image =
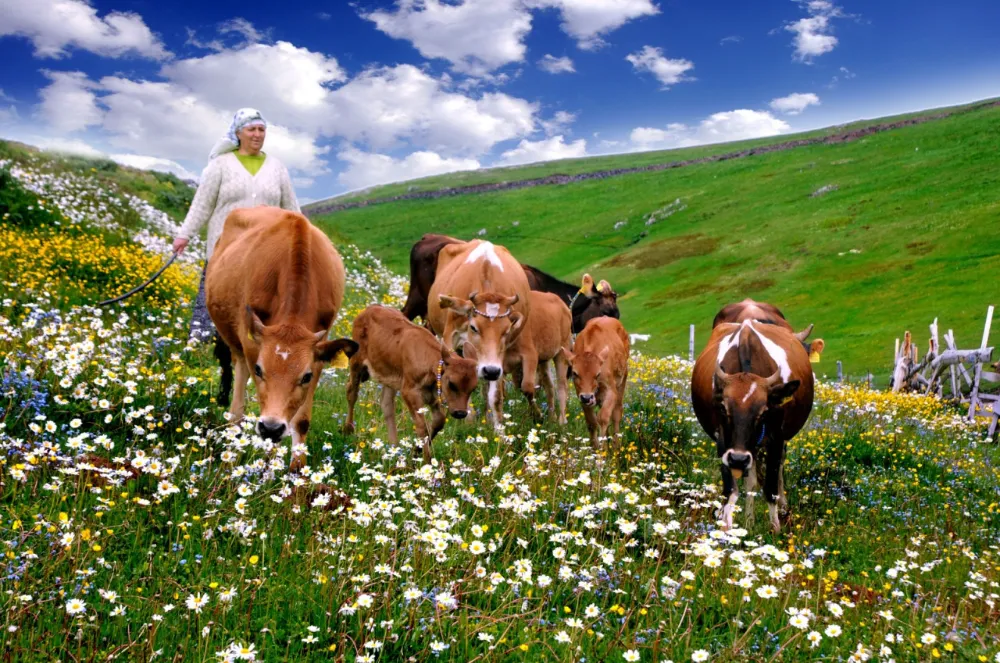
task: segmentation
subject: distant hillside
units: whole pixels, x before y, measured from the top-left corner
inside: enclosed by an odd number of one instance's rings
[[[687,352],[687,325],[697,324],[699,347],[705,342],[712,317],[724,303],[750,296],[779,304],[797,327],[812,322],[829,347],[817,370],[832,373],[838,358],[853,375],[887,372],[894,339],[909,327],[922,340],[928,323],[937,315],[945,328],[954,328],[960,343],[978,343],[987,304],[1000,304],[995,284],[1000,261],[1000,238],[994,230],[1000,205],[1000,106],[990,102],[964,107],[944,118],[854,137],[853,141],[811,142],[807,140],[944,111],[862,123],[803,137],[808,143],[792,149],[579,182],[423,200],[407,200],[319,215],[313,219],[334,236],[370,250],[398,270],[406,270],[409,246],[425,232],[442,232],[461,237],[482,236],[509,247],[521,259],[574,282],[586,271],[610,281],[619,292],[624,321],[632,331],[652,334],[647,348],[663,352]],[[372,199],[393,195],[414,186],[423,190],[616,168],[629,168],[741,151],[790,140],[784,138],[663,153],[624,155],[432,178],[367,192]]]

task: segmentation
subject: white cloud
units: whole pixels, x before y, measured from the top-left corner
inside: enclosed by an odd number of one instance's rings
[[[200,40],[195,31],[189,28],[187,30],[188,37],[186,43],[195,47],[208,50],[221,51],[231,48],[238,48],[268,40],[270,36],[270,30],[260,31],[249,21],[241,16],[219,23],[217,27],[218,34],[224,36],[236,36],[235,40],[231,39],[229,44],[218,38],[207,41]]]
[[[106,157],[104,153],[83,140],[75,138],[43,137],[34,137],[29,140],[29,144],[33,145],[41,149],[55,153],[76,155],[95,158]]]
[[[551,119],[539,121],[543,130],[548,137],[556,134],[565,132],[568,128],[577,118],[576,114],[565,111],[557,111]]]
[[[665,129],[650,127],[640,127],[632,130],[630,140],[635,149],[664,149],[743,140],[777,135],[791,129],[790,125],[767,112],[743,109],[716,113],[703,120],[697,126],[692,127],[682,123],[674,123],[667,125]]]
[[[375,23],[379,30],[395,38],[409,41],[425,57],[449,60],[456,71],[476,75],[482,75],[509,63],[522,61],[527,50],[523,42],[531,27],[531,15],[520,0],[460,0],[456,2],[446,2],[442,0],[397,0],[395,11],[372,11],[361,16]]]
[[[513,165],[563,159],[583,157],[587,155],[585,139],[579,139],[567,144],[561,134],[544,140],[536,141],[522,140],[516,148],[502,153],[500,162],[504,165]]]
[[[684,59],[670,59],[664,56],[661,48],[647,45],[639,51],[631,54],[626,57],[636,71],[652,73],[663,85],[665,90],[679,82],[693,80],[684,74],[695,67],[691,61]]]
[[[542,58],[538,60],[537,65],[542,70],[552,74],[569,73],[575,73],[575,68],[573,62],[569,57],[556,57],[550,54],[546,54]]]
[[[660,8],[651,0],[526,0],[529,6],[540,8],[551,7],[560,10],[562,20],[561,27],[567,34],[576,39],[579,47],[586,50],[596,49],[604,45],[603,36],[619,28],[630,20],[658,14]]]
[[[856,74],[846,67],[842,66],[838,69],[838,73],[833,76],[827,87],[832,89],[832,88],[836,87],[841,80],[850,80],[856,78]]]
[[[95,86],[83,72],[57,72],[44,70],[43,72],[51,83],[40,91],[41,102],[39,111],[53,129],[63,132],[73,132],[102,123],[103,111],[97,106],[97,98],[94,92]]]
[[[794,59],[801,62],[810,63],[816,57],[832,51],[838,43],[838,39],[832,35],[831,19],[844,17],[841,8],[826,0],[799,0],[799,4],[805,8],[809,16],[785,25],[785,30],[794,33],[793,44],[795,48]]]
[[[773,99],[770,103],[770,108],[775,111],[791,115],[797,115],[804,111],[809,105],[820,105],[820,99],[815,93],[794,93],[787,96]]]
[[[139,169],[173,173],[182,179],[198,180],[198,176],[185,168],[180,164],[171,160],[153,156],[123,153],[108,154],[96,148],[89,143],[78,138],[65,138],[46,136],[28,136],[23,138],[24,142],[46,151],[62,154],[75,155],[92,158],[103,158],[110,159],[120,164]]]
[[[146,25],[141,17],[134,13],[112,12],[100,18],[96,9],[83,0],[1,0],[0,5],[0,37],[14,35],[27,38],[34,44],[36,58],[60,58],[66,56],[71,48],[86,50],[101,56],[120,57],[131,54],[158,60],[171,56],[161,41]]]
[[[348,164],[348,168],[338,175],[338,181],[351,188],[359,188],[463,170],[474,170],[481,167],[476,159],[445,158],[434,152],[426,151],[414,152],[401,159],[382,154],[364,152],[351,146],[337,154],[338,158]]]
[[[731,35],[725,37],[720,40],[720,45],[724,46],[728,44],[736,44],[742,42],[742,37],[738,35]]]
[[[108,157],[121,164],[135,168],[145,170],[150,170],[170,173],[174,174],[183,180],[197,180],[200,176],[191,172],[175,161],[158,157],[134,154],[110,154]]]

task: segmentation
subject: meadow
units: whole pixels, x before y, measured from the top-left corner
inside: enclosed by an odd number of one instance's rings
[[[721,489],[713,444],[699,429],[689,406],[687,360],[633,352],[623,438],[600,452],[591,451],[578,404],[572,401],[568,428],[532,422],[520,397],[512,397],[502,431],[486,425],[481,409],[468,423],[449,422],[427,466],[412,457],[413,439],[387,444],[374,385],[363,387],[357,436],[343,436],[345,372],[328,369],[318,392],[306,470],[289,473],[287,445],[273,446],[253,434],[253,417],[236,426],[213,401],[219,378],[210,348],[188,342],[186,330],[200,246],[165,273],[163,283],[109,310],[89,305],[123,291],[162,261],[172,219],[119,185],[37,154],[6,163],[11,175],[0,181],[0,233],[0,531],[2,535],[0,653],[9,661],[645,661],[1000,661],[1000,470],[996,446],[948,404],[928,397],[889,394],[851,385],[822,383],[809,426],[791,443],[785,477],[793,515],[780,535],[770,534],[761,499],[753,523],[738,513],[739,528],[723,532],[716,517]],[[370,252],[339,241],[349,274],[348,297],[334,333],[344,335],[355,315],[371,302],[399,306],[407,283]]]
[[[797,329],[812,323],[828,345],[818,372],[834,376],[837,359],[854,380],[872,373],[880,384],[888,383],[895,339],[909,328],[925,349],[928,325],[937,317],[944,329],[953,328],[960,346],[975,347],[979,342],[988,305],[997,303],[993,276],[1000,271],[1000,234],[990,231],[999,209],[995,192],[1000,188],[1000,106],[992,105],[846,142],[814,145],[738,159],[562,185],[382,204],[315,216],[314,221],[333,236],[376,253],[392,269],[406,273],[410,247],[424,232],[440,232],[464,238],[480,237],[508,247],[521,260],[576,284],[585,271],[609,281],[620,294],[619,305],[632,331],[652,336],[644,348],[655,353],[686,353],[690,324],[695,324],[698,347],[707,341],[712,318],[723,305],[747,297],[778,303]],[[472,178],[489,181],[685,159],[787,140],[782,137],[737,144],[580,160],[497,171],[448,175],[410,185],[430,189],[463,184]]]

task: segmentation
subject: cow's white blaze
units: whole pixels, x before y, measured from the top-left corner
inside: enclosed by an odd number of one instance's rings
[[[788,382],[791,376],[791,370],[785,350],[768,338],[762,333],[750,322],[749,327],[756,335],[769,355],[778,367],[783,382]]]
[[[755,392],[757,388],[756,382],[752,383],[750,388],[743,398],[741,402],[746,403],[750,399]]]
[[[733,516],[737,500],[739,496],[739,491],[734,482],[734,487],[732,492],[729,497],[727,502],[723,509],[723,520],[725,529],[731,529],[733,526]]]
[[[484,258],[503,273],[504,270],[502,262],[496,252],[494,245],[490,242],[483,242],[476,247],[468,256],[465,263],[474,263]]]
[[[486,316],[492,318],[496,318],[500,314],[499,308],[499,304],[495,303],[487,303],[486,308]]]
[[[490,407],[495,409],[496,408],[498,392],[498,381],[490,381],[488,388],[488,399]]]
[[[275,347],[275,355],[280,356],[283,360],[287,361],[290,354],[288,351],[282,351],[281,347],[280,345]]]

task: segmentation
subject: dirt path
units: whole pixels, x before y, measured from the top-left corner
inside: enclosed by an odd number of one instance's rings
[[[628,168],[623,168],[595,171],[573,175],[555,174],[543,177],[509,182],[498,182],[407,193],[387,197],[341,203],[319,203],[305,206],[303,211],[310,217],[356,208],[407,200],[434,199],[453,196],[520,189],[548,185],[556,185],[595,180],[637,173],[661,171],[695,165],[743,158],[818,144],[836,144],[854,141],[873,134],[924,123],[1000,105],[1000,101],[990,101],[950,111],[918,116],[893,122],[876,124],[833,135],[788,141],[739,151],[685,160]]]

